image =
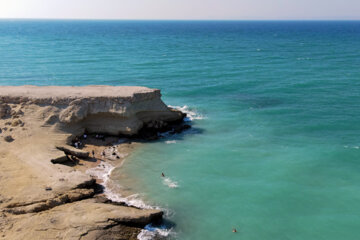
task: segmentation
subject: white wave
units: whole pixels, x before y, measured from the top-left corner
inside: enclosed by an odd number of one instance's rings
[[[173,106],[169,105],[169,107],[176,109],[182,112],[187,114],[186,118],[183,120],[189,122],[194,120],[198,120],[205,119],[206,117],[199,113],[198,113],[194,110],[190,108],[186,105],[181,107],[179,106]]]
[[[136,238],[139,240],[151,240],[155,238],[156,236],[167,237],[171,234],[173,233],[172,230],[172,228],[169,229],[164,226],[157,227],[153,227],[150,223],[149,225],[146,225],[144,229],[143,228]]]
[[[360,146],[351,146],[345,145],[344,148],[349,148],[356,149],[360,149]]]
[[[169,140],[164,142],[167,144],[175,144],[176,142],[176,140]]]
[[[295,59],[299,60],[311,60],[311,58],[309,57],[300,57]]]
[[[178,188],[179,186],[177,182],[170,179],[171,178],[166,177],[164,178],[163,179],[163,184],[169,187],[170,188]]]
[[[147,209],[158,209],[163,211],[165,216],[171,215],[172,213],[169,209],[161,208],[156,206],[152,206],[147,204],[142,200],[140,198],[139,194],[133,194],[126,197],[122,197],[119,193],[110,190],[112,189],[109,186],[110,180],[111,182],[110,176],[115,167],[107,162],[102,162],[97,166],[87,170],[86,173],[103,181],[101,184],[104,188],[104,195],[110,200],[114,202],[123,202],[129,206],[133,206],[138,208]],[[172,228],[169,229],[164,226],[154,227],[150,224],[143,228],[137,237],[140,240],[151,240],[157,236],[163,237],[167,237],[171,233],[176,234],[172,232]],[[177,182],[172,181],[168,178],[165,178],[164,181],[169,188],[174,188],[178,187]]]
[[[102,180],[101,184],[104,188],[104,195],[110,200],[114,202],[123,202],[127,205],[145,209],[159,209],[156,207],[148,205],[142,201],[139,197],[139,194],[134,194],[126,197],[122,197],[119,193],[114,192],[109,188],[109,184],[111,172],[116,168],[110,164],[106,162],[102,162],[102,163],[97,166],[98,167],[92,168],[87,170],[86,173],[90,174],[90,175]]]

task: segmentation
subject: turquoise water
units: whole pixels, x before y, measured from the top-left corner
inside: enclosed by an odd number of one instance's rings
[[[85,85],[89,84],[140,85],[161,88],[165,103],[176,106],[187,106],[200,118],[193,121],[193,130],[166,140],[150,143],[136,150],[121,170],[138,178],[126,181],[135,191],[144,193],[143,197],[148,203],[166,208],[169,212],[168,219],[174,223],[175,239],[212,239],[281,240],[320,240],[359,239],[360,233],[360,58],[360,22],[184,22],[58,21],[0,21],[0,85],[34,84],[39,85]],[[178,184],[178,188],[169,188],[160,176],[161,172]],[[238,234],[231,233],[232,228],[237,228]]]

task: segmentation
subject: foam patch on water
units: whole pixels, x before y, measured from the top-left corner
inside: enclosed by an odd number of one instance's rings
[[[351,146],[345,145],[344,148],[349,148],[356,149],[360,149],[360,146]]]
[[[130,206],[132,206],[144,209],[159,209],[163,211],[165,215],[169,215],[172,213],[166,209],[162,209],[146,204],[140,199],[139,194],[134,194],[127,197],[123,197],[119,194],[111,191],[108,185],[110,178],[111,172],[116,168],[109,163],[103,162],[96,167],[86,170],[87,173],[102,180],[102,184],[104,187],[104,193],[107,198],[114,202],[123,202]],[[150,224],[143,228],[137,237],[140,240],[151,240],[157,237],[165,237],[169,236],[172,232],[172,228],[166,228],[166,226],[155,227]],[[164,181],[169,187],[173,188],[178,186],[176,182],[171,181],[169,178],[165,178]]]
[[[148,226],[147,224],[143,230],[141,230],[141,231],[137,237],[137,239],[142,240],[151,240],[158,236],[161,237],[167,237],[171,234],[174,234],[171,227],[170,229],[166,228],[166,226],[154,227],[150,224]]]
[[[178,188],[179,186],[177,182],[170,179],[171,178],[166,177],[164,178],[163,179],[163,184],[169,187],[170,188]]]
[[[186,118],[184,118],[184,121],[191,122],[189,121],[205,119],[206,117],[199,113],[194,110],[195,109],[190,108],[186,105],[181,107],[182,106],[173,106],[169,105],[169,107],[176,109],[182,112],[187,114]]]
[[[104,182],[100,183],[104,186],[104,193],[107,198],[114,202],[123,202],[130,206],[132,206],[144,209],[159,209],[163,211],[165,215],[169,215],[172,213],[168,210],[146,204],[140,199],[139,194],[134,194],[127,197],[123,197],[119,194],[111,191],[108,185],[110,178],[111,172],[116,168],[109,163],[103,162],[96,167],[87,170],[86,172],[92,176],[102,180]],[[150,224],[143,229],[137,237],[140,240],[151,240],[156,237],[167,237],[172,232],[172,228],[166,228],[166,226],[155,227]],[[177,186],[175,182],[175,184],[169,179],[169,186]]]
[[[176,140],[169,140],[164,142],[167,144],[175,144],[176,142]]]
[[[151,206],[146,204],[139,198],[139,194],[134,194],[127,197],[123,197],[119,194],[112,191],[111,190],[108,185],[109,185],[110,177],[111,173],[115,168],[115,167],[108,163],[104,162],[103,162],[96,167],[87,170],[86,173],[99,179],[103,181],[102,182],[101,184],[104,188],[104,195],[110,200],[114,202],[123,202],[128,205],[140,208],[149,209],[157,209],[157,207]]]

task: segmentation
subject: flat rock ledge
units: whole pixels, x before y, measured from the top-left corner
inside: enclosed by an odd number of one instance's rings
[[[71,159],[90,159],[90,153],[71,146],[77,138],[85,133],[127,137],[149,140],[156,139],[160,132],[168,131],[177,133],[190,127],[183,124],[184,113],[168,107],[161,99],[160,90],[141,87],[92,86],[78,87],[70,87],[2,86],[0,90],[0,169],[1,173],[0,182],[0,239],[124,239],[136,239],[142,228],[147,224],[161,221],[164,212],[153,209],[140,209],[98,200],[99,188],[94,179],[83,171],[63,163]]]

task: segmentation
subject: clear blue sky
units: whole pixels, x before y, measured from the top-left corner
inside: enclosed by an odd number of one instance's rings
[[[283,19],[290,20],[304,19],[308,20],[331,19],[342,19],[347,20],[356,19],[360,20],[360,0],[0,0],[0,18],[34,18],[87,19],[199,19],[262,20],[266,19],[273,20]]]

